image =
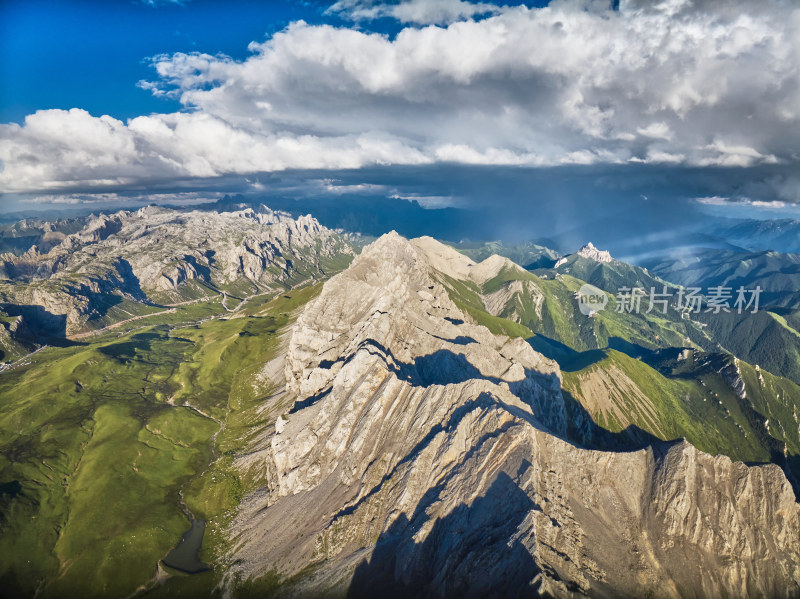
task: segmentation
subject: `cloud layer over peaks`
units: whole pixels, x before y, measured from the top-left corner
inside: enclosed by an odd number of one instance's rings
[[[383,164],[424,164],[442,162],[544,166],[567,164],[646,163],[705,166],[797,165],[800,159],[800,7],[787,1],[623,0],[617,12],[590,0],[555,0],[548,8],[494,7],[452,0],[390,4],[341,1],[334,5],[354,18],[393,17],[407,23],[452,22],[447,26],[407,26],[392,38],[362,30],[296,22],[263,43],[250,43],[251,56],[242,62],[223,56],[181,53],[154,58],[157,80],[141,84],[156,93],[179,97],[186,112],[138,117],[125,123],[107,116],[95,117],[79,109],[38,111],[21,124],[0,125],[0,190],[17,191],[133,184],[182,177],[201,177],[302,168],[338,169]],[[496,13],[477,21],[468,17]]]

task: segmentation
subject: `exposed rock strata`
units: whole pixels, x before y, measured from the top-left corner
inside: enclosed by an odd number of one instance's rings
[[[286,579],[314,563],[313,573],[299,578],[287,592],[315,596],[324,591],[361,596],[550,596],[760,597],[797,596],[800,579],[800,519],[794,494],[782,471],[775,465],[752,467],[704,454],[683,441],[622,453],[584,450],[569,441],[558,367],[522,341],[492,336],[485,328],[470,324],[436,281],[434,269],[462,269],[444,247],[439,256],[430,240],[410,242],[390,233],[367,248],[346,271],[331,279],[297,321],[285,356],[286,393],[296,396],[293,405],[264,439],[259,455],[267,485],[245,501],[231,531],[236,541],[233,557],[242,576],[257,577],[272,571]]]
[[[590,241],[578,251],[577,254],[582,257],[602,263],[612,262],[612,258],[609,252],[597,249]]]
[[[154,207],[91,218],[82,230],[64,237],[59,244],[43,255],[35,246],[20,256],[0,254],[0,277],[8,280],[0,285],[0,303],[40,306],[50,314],[65,317],[67,333],[75,332],[112,305],[124,299],[135,302],[178,303],[231,287],[238,293],[277,290],[288,284],[329,275],[326,263],[341,255],[353,255],[353,247],[334,232],[322,226],[311,216],[292,217],[262,206],[259,210],[249,209],[224,213],[201,211],[182,212]]]

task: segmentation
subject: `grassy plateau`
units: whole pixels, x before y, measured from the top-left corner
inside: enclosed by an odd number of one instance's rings
[[[318,285],[271,296],[261,296],[223,306],[219,299],[184,305],[78,341],[66,347],[48,347],[0,375],[0,587],[6,596],[57,597],[211,596],[221,577],[218,567],[189,577],[159,564],[190,527],[188,513],[207,522],[200,558],[213,566],[224,552],[225,541],[221,532],[244,493],[253,489],[255,482],[244,479],[232,467],[233,457],[246,445],[248,432],[266,418],[255,410],[270,390],[269,381],[255,385],[256,375],[279,346],[279,332],[293,320],[297,310],[319,291]]]

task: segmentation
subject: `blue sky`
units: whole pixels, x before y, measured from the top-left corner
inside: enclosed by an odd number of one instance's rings
[[[551,180],[585,169],[602,189],[606,170],[630,190],[654,188],[653,172],[664,173],[663,198],[704,200],[703,206],[764,214],[793,213],[800,199],[800,5],[782,0],[559,0],[520,3],[473,0],[188,1],[184,2],[5,0],[0,3],[0,211],[59,205],[127,205],[134,201],[199,201],[231,191],[266,195],[279,174],[314,172],[315,180],[301,193],[342,193],[342,180],[351,191],[382,189],[388,197],[409,195],[408,189],[375,180],[371,171],[391,180],[392,169],[415,168],[429,189],[413,189],[430,206],[500,202],[496,194],[447,193],[453,183],[438,176],[479,167],[483,173],[517,170],[552,171]],[[520,183],[524,187],[506,195],[518,203],[539,201]],[[563,194],[574,188],[577,201],[587,187],[565,181]],[[690,171],[690,185],[679,184]]]
[[[226,3],[202,0],[181,4],[169,3],[153,6],[129,0],[23,0],[0,2],[0,54],[2,61],[0,96],[0,122],[19,121],[37,109],[82,107],[95,115],[106,114],[123,119],[153,112],[180,110],[179,102],[156,98],[136,85],[138,81],[154,76],[148,58],[158,54],[185,51],[221,53],[241,59],[248,55],[247,46],[250,41],[261,40],[295,20],[319,21],[323,18],[320,2],[238,0]]]
[[[334,2],[322,0],[193,0],[181,3],[166,1],[153,5],[133,0],[2,0],[0,7],[0,122],[21,122],[25,116],[40,109],[81,107],[95,115],[107,114],[122,120],[153,112],[171,112],[182,108],[178,101],[155,97],[136,85],[138,81],[154,77],[149,58],[156,55],[183,52],[221,53],[240,60],[249,56],[247,46],[252,41],[262,41],[295,20],[343,25],[342,18],[324,12]],[[371,29],[392,33],[400,28],[390,18],[369,24]],[[531,6],[547,4],[541,1],[525,3]]]

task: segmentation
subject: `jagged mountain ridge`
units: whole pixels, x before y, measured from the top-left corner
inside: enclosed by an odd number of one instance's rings
[[[285,388],[268,401],[288,409],[240,461],[240,468],[261,469],[268,484],[246,500],[232,529],[237,542],[232,558],[245,579],[271,572],[284,580],[313,565],[287,592],[302,596],[328,591],[433,596],[515,596],[538,593],[556,596],[728,595],[771,596],[796,594],[800,573],[798,506],[788,481],[776,465],[748,467],[724,457],[711,457],[682,442],[622,453],[585,450],[569,442],[559,367],[522,341],[494,336],[453,303],[439,278],[461,272],[465,265],[431,240],[408,241],[390,234],[366,248],[347,270],[326,283],[320,296],[308,305],[293,330],[282,362],[267,367],[284,371]]]
[[[800,311],[771,307],[762,303],[754,314],[751,307],[740,314],[733,306],[729,312],[709,313],[705,308],[684,318],[677,306],[678,285],[664,281],[643,268],[615,260],[600,262],[576,253],[564,259],[558,267],[524,272],[517,268],[507,268],[481,285],[466,285],[454,278],[448,287],[457,296],[463,308],[509,319],[526,327],[517,333],[532,338],[536,348],[563,362],[577,352],[608,347],[639,355],[655,349],[674,347],[692,347],[710,351],[726,351],[743,360],[800,384]],[[606,308],[587,319],[579,310],[574,295],[587,282],[606,292],[609,299]],[[645,289],[638,311],[619,313],[618,294],[623,287]],[[788,302],[795,294],[779,291],[791,283],[791,275],[777,277],[773,274],[769,275],[773,284],[773,297],[779,296]],[[672,296],[665,314],[662,306],[655,305],[651,314],[648,295],[651,288],[658,294],[665,290]],[[782,263],[793,256],[783,255]]]
[[[614,294],[623,287],[641,287],[647,291],[651,288],[662,289],[665,285],[674,289],[676,285],[653,275],[644,268],[614,259],[608,251],[598,249],[590,242],[573,254],[563,257],[556,262],[551,269],[537,269],[533,272],[552,277],[559,275],[569,275]]]
[[[523,337],[538,351],[559,361],[564,373],[565,387],[580,407],[602,428],[639,443],[643,432],[663,440],[685,437],[704,451],[748,462],[773,462],[783,467],[796,489],[800,488],[800,388],[795,383],[792,346],[781,354],[782,345],[771,341],[793,338],[790,320],[779,325],[780,315],[762,311],[756,314],[695,315],[704,322],[681,318],[676,311],[647,313],[647,299],[638,313],[617,312],[613,295],[606,309],[590,317],[580,312],[574,293],[585,283],[565,273],[548,279],[495,260],[500,269],[489,280],[463,278],[470,261],[461,256],[462,265],[439,274],[453,301],[472,318],[496,333]],[[761,329],[779,333],[771,337],[718,331],[730,322],[742,328],[764,321],[775,324]],[[641,268],[614,262],[618,271],[636,277],[646,274]],[[756,367],[725,352],[719,342],[744,357],[757,357]],[[597,445],[597,438],[582,436],[580,425],[573,432],[580,443]],[[757,364],[768,365],[791,380],[771,374]],[[459,264],[459,257],[448,250],[448,264]],[[574,263],[596,263],[576,254]],[[777,353],[782,362],[770,358],[769,352]],[[756,355],[745,343],[762,353]],[[604,442],[602,432],[594,435]]]
[[[500,241],[494,241],[481,243],[477,242],[462,241],[456,244],[451,244],[455,249],[476,261],[480,262],[493,255],[499,255],[508,258],[526,269],[545,268],[552,267],[562,255],[550,247],[533,242],[529,242],[512,245],[506,245]]]
[[[0,224],[0,253],[10,253],[16,255],[23,254],[35,245],[41,251],[45,252],[62,242],[65,237],[82,229],[85,224],[86,219],[81,217],[75,218],[58,218],[54,220],[24,219],[6,224]]]
[[[726,250],[701,250],[688,255],[667,256],[647,262],[648,268],[659,276],[685,286],[698,286],[706,289],[713,286],[724,286],[735,290],[739,288],[754,289],[758,286],[761,290],[760,303],[761,308],[782,307],[796,310],[800,309],[800,293],[797,282],[800,278],[800,255],[783,253],[772,251],[748,252],[737,252]]]
[[[675,288],[664,282],[653,278],[643,269],[615,261],[599,262],[575,253],[559,269],[539,269],[528,271],[509,261],[501,264],[491,277],[479,282],[462,276],[456,271],[442,273],[444,283],[456,303],[478,321],[495,331],[531,339],[537,349],[549,356],[564,361],[580,351],[603,348],[611,344],[625,343],[652,349],[690,345],[712,350],[716,343],[694,319],[683,319],[673,304],[663,316],[659,306],[653,315],[648,313],[649,298],[643,298],[639,312],[617,312],[616,290],[622,286],[644,286],[646,282],[660,291],[666,286],[674,292]],[[576,294],[587,281],[579,275],[585,276],[608,295],[608,305],[588,319],[579,309]],[[509,327],[509,320],[522,326]],[[461,260],[470,260],[463,255]]]
[[[650,364],[614,350],[595,351],[587,364],[564,373],[564,387],[591,415],[593,420],[609,431],[623,433],[633,425],[665,440],[684,437],[704,451],[747,462],[772,462],[781,466],[797,490],[800,486],[800,465],[797,458],[800,454],[800,388],[789,380],[778,377],[726,354],[674,349],[661,352],[649,358]]]
[[[3,254],[0,261],[0,302],[8,306],[39,306],[45,314],[58,317],[54,326],[44,326],[48,330],[61,326],[65,335],[77,332],[106,314],[110,306],[126,303],[118,317],[135,316],[143,305],[172,304],[226,293],[239,297],[276,290],[308,280],[323,278],[345,266],[354,253],[352,246],[340,235],[322,226],[310,215],[295,218],[263,207],[232,212],[182,211],[152,207],[94,217],[80,230],[64,237],[60,243],[44,254],[34,246],[20,256]],[[114,318],[101,320],[107,325]],[[37,318],[28,310],[29,319]]]

